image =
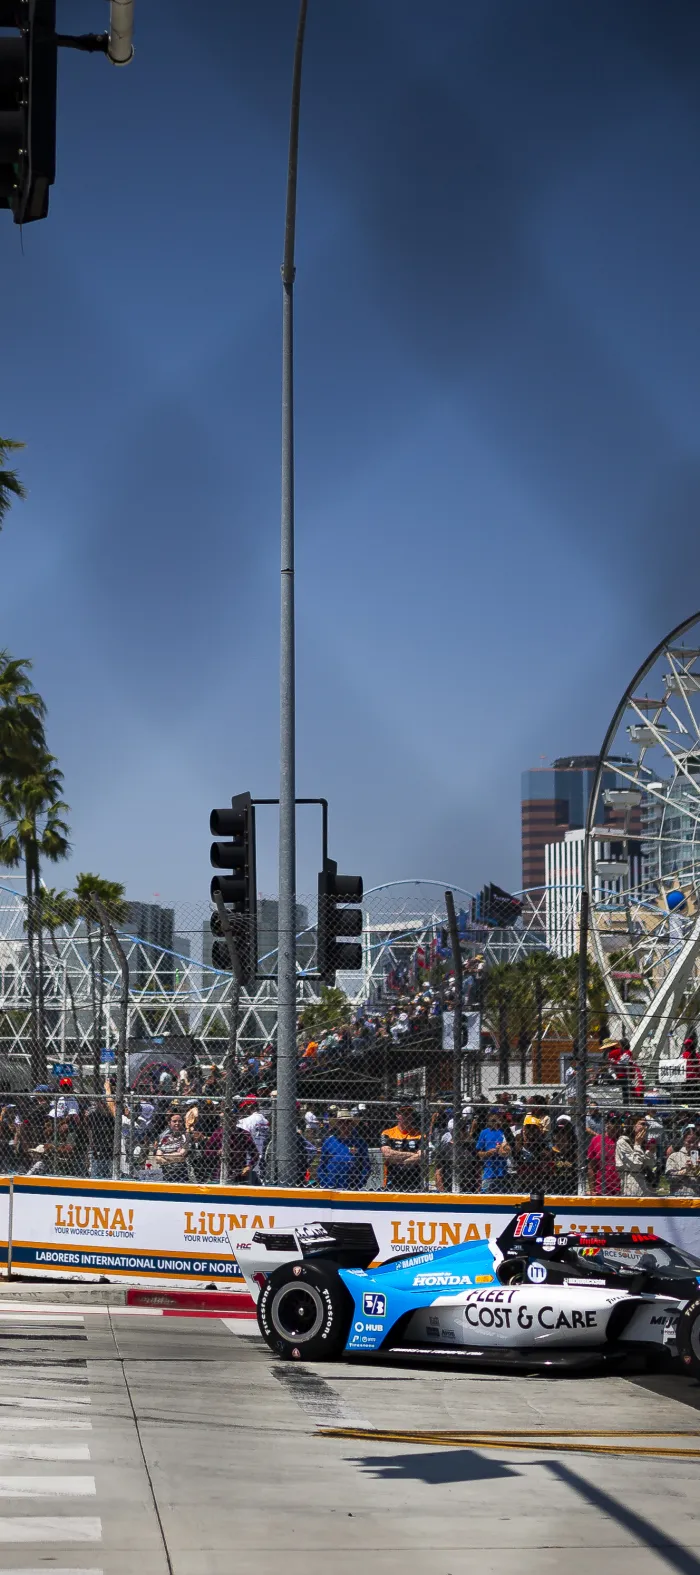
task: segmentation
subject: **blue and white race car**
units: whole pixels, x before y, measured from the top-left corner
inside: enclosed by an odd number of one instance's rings
[[[511,1220],[496,1242],[481,1240],[438,1250],[419,1251],[376,1265],[377,1242],[371,1225],[320,1223],[282,1231],[256,1233],[244,1263],[246,1279],[257,1300],[258,1327],[271,1350],[285,1359],[327,1360],[356,1355],[482,1365],[578,1369],[664,1353],[691,1375],[700,1377],[700,1260],[655,1236],[631,1233],[612,1236],[556,1233],[554,1212],[535,1196]]]

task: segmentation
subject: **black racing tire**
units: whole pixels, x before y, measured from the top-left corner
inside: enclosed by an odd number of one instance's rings
[[[352,1316],[353,1300],[333,1265],[325,1262],[285,1264],[273,1271],[262,1290],[257,1303],[257,1320],[260,1331],[270,1349],[285,1359],[317,1361],[334,1359],[340,1355],[346,1343]]]
[[[502,1285],[515,1285],[526,1284],[527,1259],[523,1257],[514,1259],[505,1259],[498,1266],[496,1272],[498,1280]]]
[[[684,1371],[690,1376],[700,1379],[700,1296],[690,1301],[681,1313],[678,1320],[676,1335],[679,1357]]]

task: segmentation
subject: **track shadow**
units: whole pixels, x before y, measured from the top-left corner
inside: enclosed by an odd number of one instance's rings
[[[696,1410],[700,1410],[700,1383],[696,1380],[689,1379],[685,1374],[666,1370],[657,1370],[631,1376],[625,1375],[627,1381],[651,1393],[669,1398]]]
[[[700,1560],[687,1548],[656,1528],[653,1524],[631,1510],[600,1488],[583,1479],[561,1462],[548,1461],[544,1468],[570,1487],[602,1514],[609,1517],[625,1528],[637,1541],[654,1550],[681,1575],[700,1575]]]
[[[519,1475],[519,1472],[497,1462],[486,1459],[476,1452],[468,1449],[446,1449],[442,1447],[433,1447],[430,1451],[390,1456],[374,1456],[356,1457],[352,1462],[366,1474],[378,1479],[391,1480],[416,1480],[430,1485],[485,1480]]]

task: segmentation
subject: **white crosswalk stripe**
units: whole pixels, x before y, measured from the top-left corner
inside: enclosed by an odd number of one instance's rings
[[[94,1496],[96,1492],[95,1480],[93,1476],[30,1476],[14,1475],[0,1475],[0,1498],[29,1497],[87,1497]]]
[[[80,1395],[72,1395],[66,1399],[49,1396],[14,1396],[0,1395],[0,1407],[4,1408],[13,1407],[18,1407],[22,1409],[70,1410],[74,1407],[84,1407],[92,1405],[90,1395]]]
[[[8,1441],[0,1440],[0,1461],[9,1460],[29,1460],[85,1462],[90,1460],[90,1450],[87,1445],[74,1443],[64,1444],[55,1444],[42,1442]]]
[[[52,1325],[84,1325],[84,1315],[68,1312],[64,1314],[59,1314],[42,1311],[20,1312],[0,1309],[0,1322],[20,1322],[24,1324],[42,1323]]]
[[[65,1414],[51,1417],[31,1415],[19,1415],[12,1411],[7,1411],[0,1415],[0,1431],[6,1430],[11,1431],[46,1429],[92,1431],[92,1422],[87,1418],[80,1416],[69,1416]]]
[[[98,1516],[0,1516],[0,1544],[19,1543],[77,1543],[94,1543],[100,1541],[102,1536],[102,1523]]]
[[[35,1363],[23,1364],[12,1361],[4,1363],[0,1368],[0,1385],[24,1380],[28,1377],[34,1378],[37,1374],[41,1373],[41,1382],[58,1382],[67,1386],[74,1385],[86,1388],[88,1383],[87,1374],[84,1370],[76,1369],[59,1364],[42,1363],[40,1367]]]
[[[83,1314],[0,1308],[0,1500],[10,1513],[0,1513],[0,1572],[9,1575],[2,1548],[22,1547],[21,1557],[40,1560],[36,1567],[22,1566],[22,1575],[39,1575],[50,1550],[52,1575],[78,1575],[78,1570],[65,1561],[60,1567],[52,1562],[63,1547],[92,1547],[102,1541],[101,1517],[74,1513],[79,1501],[96,1500],[96,1478],[79,1470],[91,1459],[89,1444],[70,1435],[92,1431],[87,1365],[84,1355],[88,1341]],[[79,1575],[103,1575],[101,1568],[81,1566]],[[56,1342],[47,1363],[41,1360],[49,1342]],[[35,1504],[39,1513],[13,1513]],[[65,1364],[55,1359],[58,1353],[69,1358]]]

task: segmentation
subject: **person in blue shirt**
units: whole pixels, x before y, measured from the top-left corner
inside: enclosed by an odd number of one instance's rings
[[[360,1189],[366,1183],[370,1169],[370,1158],[367,1144],[357,1132],[351,1111],[344,1108],[338,1112],[334,1131],[324,1140],[321,1150],[316,1182],[319,1187],[333,1189]]]
[[[508,1158],[510,1154],[510,1146],[500,1124],[501,1118],[498,1109],[492,1109],[489,1113],[487,1126],[483,1128],[477,1140],[476,1153],[483,1161],[481,1193],[496,1193],[505,1191],[505,1182],[508,1172]]]

